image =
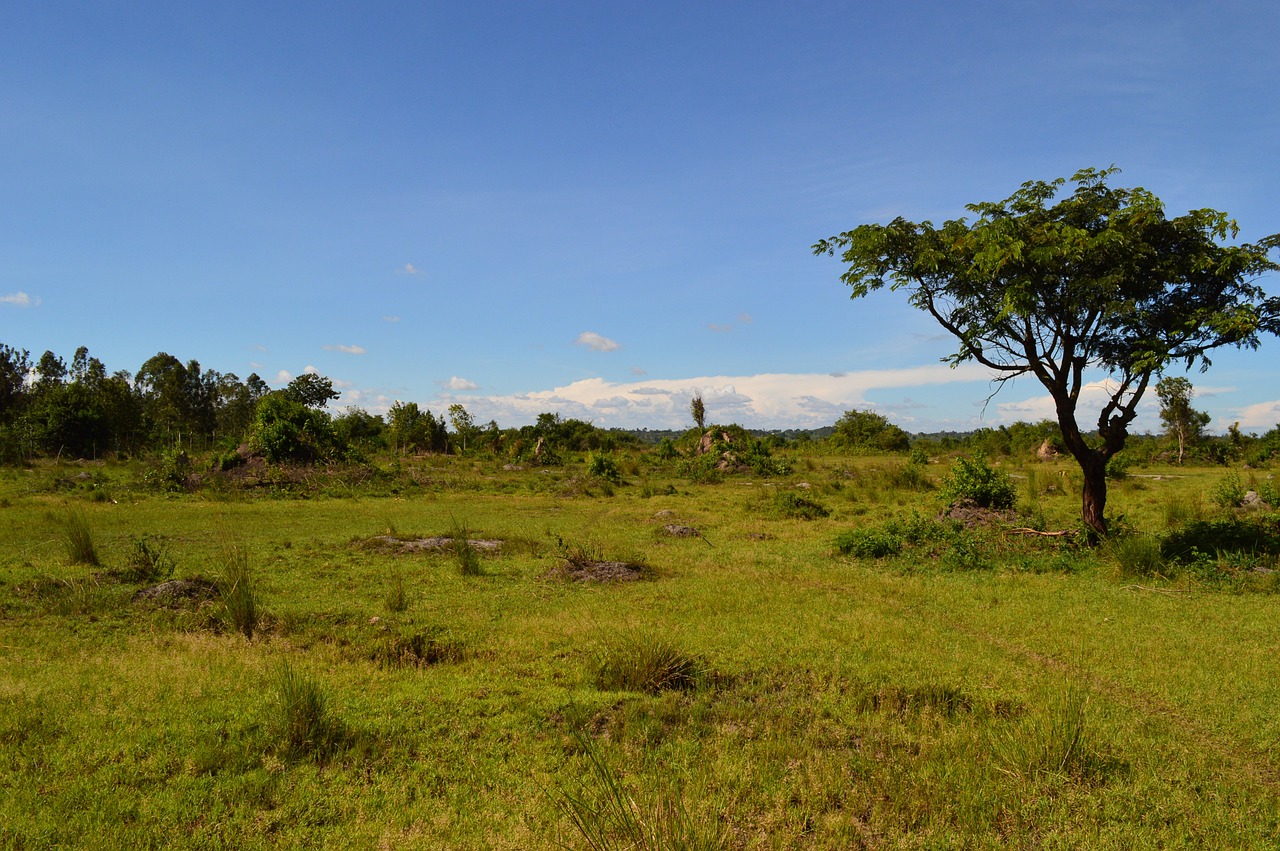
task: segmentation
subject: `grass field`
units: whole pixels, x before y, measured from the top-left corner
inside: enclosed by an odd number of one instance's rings
[[[506,471],[499,463],[449,458],[407,460],[382,477],[317,476],[288,493],[220,487],[171,496],[146,488],[141,467],[83,464],[0,469],[0,848],[1276,848],[1280,842],[1280,632],[1275,515],[1261,510],[1246,520],[1214,499],[1226,487],[1270,487],[1264,473],[1229,475],[1223,468],[1142,470],[1113,485],[1110,508],[1125,536],[1097,550],[1041,533],[1075,525],[1079,485],[1066,463],[1013,468],[1021,516],[987,528],[937,523],[939,463],[909,474],[900,458],[799,457],[792,475],[692,484],[647,457],[622,461],[622,484],[592,478],[579,466]],[[188,601],[150,602],[134,595],[169,578],[200,579]],[[632,581],[575,581],[573,567],[600,563]],[[403,553],[400,541],[433,542]]]

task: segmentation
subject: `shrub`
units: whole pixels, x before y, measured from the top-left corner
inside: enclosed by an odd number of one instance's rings
[[[86,515],[81,510],[69,510],[64,517],[63,522],[64,543],[70,565],[83,564],[93,566],[99,565],[100,561]]]
[[[1239,475],[1233,472],[1223,477],[1215,488],[1211,496],[1213,502],[1223,508],[1228,509],[1239,507],[1243,502],[1247,493],[1246,488]]]
[[[1016,491],[1007,473],[991,467],[980,452],[970,457],[958,457],[951,470],[944,479],[941,495],[948,504],[968,499],[981,507],[993,509],[1008,509],[1013,506],[1016,496]]]
[[[784,517],[797,519],[812,520],[826,517],[830,515],[830,510],[821,504],[799,494],[789,491],[782,491],[774,494],[772,500],[773,509]]]
[[[868,528],[851,530],[840,534],[835,541],[835,546],[840,553],[860,558],[882,558],[898,554],[901,550],[904,542],[900,536],[889,529],[881,527]]]
[[[144,535],[133,540],[126,567],[113,573],[124,582],[140,584],[155,584],[169,579],[173,574],[176,564],[169,552],[168,543],[160,536]]]
[[[603,452],[597,451],[589,454],[587,469],[590,476],[601,479],[612,484],[622,484],[622,475],[620,469],[613,459]]]

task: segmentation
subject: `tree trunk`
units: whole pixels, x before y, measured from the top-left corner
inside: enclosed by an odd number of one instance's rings
[[[1100,453],[1090,451],[1085,455],[1077,458],[1083,472],[1082,505],[1082,519],[1088,530],[1089,543],[1094,544],[1107,536],[1105,509],[1107,494],[1106,461]]]

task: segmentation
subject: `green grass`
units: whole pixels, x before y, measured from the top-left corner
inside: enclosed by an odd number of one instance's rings
[[[360,488],[315,486],[304,499],[272,492],[165,495],[133,487],[130,467],[93,467],[114,504],[56,487],[78,471],[67,464],[0,475],[0,847],[521,848],[697,847],[728,848],[1276,847],[1280,840],[1280,676],[1273,652],[1280,642],[1269,531],[1210,502],[1222,469],[1136,469],[1111,487],[1110,509],[1145,542],[1143,554],[1085,550],[1067,538],[939,526],[935,491],[890,487],[892,460],[813,456],[768,485],[748,473],[697,486],[652,461],[619,459],[629,482],[608,495],[573,482],[575,469],[508,471],[470,459],[406,459],[401,475]],[[449,530],[457,516],[504,547],[484,557],[482,576],[463,575],[455,552],[397,554],[361,544],[384,530]],[[574,583],[556,577],[564,558],[575,553],[632,553],[649,565],[645,582]],[[1046,532],[1072,528],[1080,506],[1065,465],[1037,464],[1034,499]],[[131,602],[134,591],[165,574],[220,580],[223,598],[171,607]],[[63,542],[68,503],[82,511],[101,565],[70,564]],[[798,483],[831,514],[807,519],[760,508]],[[896,547],[840,550],[834,542],[857,530],[893,535]],[[227,590],[251,590],[252,642],[230,612]],[[1155,570],[1151,544],[1215,553]],[[697,527],[701,539],[657,534],[666,522]],[[918,474],[935,483],[946,463]]]

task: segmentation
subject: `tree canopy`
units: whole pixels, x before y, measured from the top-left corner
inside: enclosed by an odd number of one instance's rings
[[[1170,219],[1159,199],[1145,189],[1108,186],[1117,168],[1081,170],[1070,179],[1074,190],[1064,194],[1065,179],[1028,182],[1004,201],[970,204],[975,220],[957,219],[940,226],[898,218],[887,224],[866,224],[814,244],[815,254],[838,255],[848,268],[841,277],[859,299],[885,286],[906,291],[910,304],[928,313],[959,342],[957,350],[944,359],[955,365],[972,360],[993,370],[997,382],[1033,375],[1052,396],[1064,444],[1083,469],[1083,520],[1094,533],[1105,534],[1106,462],[1122,449],[1139,404],[1153,377],[1172,361],[1207,369],[1212,351],[1226,345],[1256,349],[1262,333],[1280,334],[1280,298],[1268,297],[1257,277],[1280,268],[1270,255],[1280,244],[1280,233],[1251,244],[1234,244],[1239,228],[1225,213],[1203,208]],[[1105,399],[1097,416],[1097,443],[1087,441],[1076,414],[1086,382],[1104,374]]]

